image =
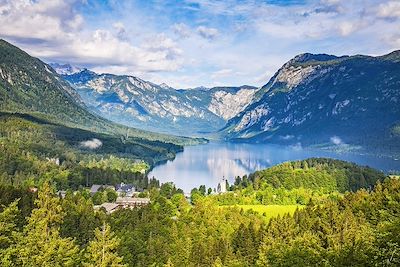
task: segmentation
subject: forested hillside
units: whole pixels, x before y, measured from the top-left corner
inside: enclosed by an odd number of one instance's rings
[[[58,189],[78,188],[80,186],[89,186],[94,183],[105,184],[114,184],[120,182],[132,182],[141,187],[147,187],[147,180],[143,174],[157,162],[174,158],[175,154],[183,149],[181,146],[157,141],[151,141],[129,136],[118,137],[114,135],[97,133],[53,123],[30,115],[18,114],[0,113],[0,178],[3,183],[16,186],[41,184],[45,179],[50,179],[56,184]]]
[[[383,173],[371,168],[361,166],[351,163],[343,161],[324,158],[312,158],[301,161],[287,162],[249,175],[248,180],[254,183],[258,183],[263,182],[271,185],[276,188],[282,187],[286,189],[290,189],[302,187],[312,189],[321,189],[329,192],[338,191],[342,193],[352,190],[353,191],[363,188],[370,188],[375,185],[378,180],[382,181],[385,176]],[[240,185],[246,180],[243,180],[237,184]]]
[[[149,132],[123,126],[109,121],[88,111],[80,97],[70,85],[48,65],[3,40],[0,40],[0,111],[32,114],[38,117],[71,127],[76,127],[91,131],[111,134],[116,135],[129,135],[138,138],[183,144],[199,143],[205,141],[181,137],[172,136]]]
[[[336,199],[346,192],[362,189],[372,189],[377,182],[381,182],[386,178],[385,174],[369,167],[361,166],[348,162],[326,158],[311,158],[306,160],[287,162],[259,171],[240,177],[236,177],[234,184],[230,186],[231,191],[225,194],[221,194],[210,196],[221,205],[306,205],[311,201],[315,204],[322,204],[331,199]]]

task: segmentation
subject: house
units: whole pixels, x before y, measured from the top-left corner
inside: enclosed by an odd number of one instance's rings
[[[95,211],[96,210],[101,210],[99,209],[103,208],[105,209],[107,213],[112,213],[120,208],[120,205],[115,203],[102,203],[104,204],[94,206]]]
[[[65,198],[66,194],[66,191],[58,191],[57,193],[57,197],[58,196],[61,198]]]
[[[128,208],[140,207],[148,205],[150,203],[150,199],[148,198],[140,198],[122,197],[118,197],[116,201],[116,204],[119,204],[121,207],[126,208],[130,207]]]
[[[110,189],[114,190],[114,186],[110,185],[105,185],[93,184],[90,189],[90,193],[92,196],[96,193],[102,190],[109,189]]]
[[[90,189],[90,194],[93,195],[99,191],[100,191],[100,190],[102,187],[102,185],[93,184]]]
[[[95,211],[96,210],[101,210],[99,209],[104,208],[107,213],[112,213],[117,210],[123,208],[131,208],[142,207],[147,205],[151,202],[149,198],[140,198],[122,197],[118,197],[115,203],[102,203],[104,204],[94,206]]]
[[[119,196],[121,196],[132,197],[136,190],[136,188],[131,184],[126,184],[122,182],[121,183],[116,185],[115,188],[115,189]]]
[[[60,159],[58,158],[50,158],[46,157],[46,160],[57,165],[60,165]]]
[[[36,193],[38,190],[38,188],[36,187],[29,187],[28,190],[30,193]]]

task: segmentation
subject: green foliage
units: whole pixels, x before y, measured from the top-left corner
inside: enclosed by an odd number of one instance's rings
[[[264,170],[256,172],[250,175],[248,179],[237,180],[235,185],[246,187],[248,183],[256,184],[257,188],[266,184],[276,188],[283,188],[288,189],[303,188],[315,190],[321,190],[322,192],[329,193],[336,191],[343,192],[352,190],[354,191],[360,188],[371,188],[377,181],[381,181],[386,177],[383,173],[368,167],[362,167],[352,163],[338,160],[322,158],[312,158],[302,161],[286,162]]]
[[[207,196],[206,187],[202,186],[192,191],[192,207],[187,201],[180,190],[170,183],[163,184],[159,191],[157,180],[149,180],[140,172],[150,166],[133,155],[138,147],[133,140],[124,140],[126,148],[131,146],[136,149],[125,151],[117,138],[105,135],[96,135],[77,129],[68,128],[29,117],[4,114],[0,123],[5,126],[1,128],[0,162],[2,182],[0,189],[2,203],[8,205],[18,197],[20,212],[16,211],[16,202],[2,212],[1,220],[2,246],[3,265],[79,265],[83,262],[94,265],[103,264],[97,261],[110,257],[115,264],[126,264],[132,266],[166,265],[183,266],[252,266],[256,264],[299,265],[316,265],[322,262],[332,265],[340,266],[352,264],[363,265],[369,256],[391,264],[398,262],[398,254],[390,254],[391,249],[396,250],[399,244],[394,234],[398,228],[398,222],[392,219],[397,211],[391,206],[398,204],[396,192],[387,185],[376,185],[373,198],[365,191],[345,195],[338,193],[372,186],[375,182],[383,179],[383,174],[370,169],[339,161],[323,159],[310,159],[306,161],[287,163],[237,179],[231,193]],[[124,181],[150,190],[152,202],[149,206],[139,209],[118,211],[109,216],[93,210],[93,201],[97,204],[115,200],[116,193],[107,189],[95,194],[92,199],[82,190],[73,195],[70,190],[64,199],[57,198],[46,180],[51,180],[59,188],[78,188],[83,185],[95,183],[107,184]],[[79,147],[80,141],[96,138],[103,140],[103,146],[97,151],[90,151]],[[275,206],[273,210],[263,210],[274,206],[253,206],[257,204],[308,204],[303,211],[291,211],[289,215],[282,215],[292,206]],[[35,195],[25,191],[28,186],[41,185],[34,210],[32,204]],[[108,220],[120,242],[116,242],[109,229],[97,230],[104,220]],[[158,144],[148,143],[137,154],[152,153],[152,147],[157,151]],[[103,257],[100,249],[107,244],[113,245],[107,257]],[[221,208],[219,205],[249,204],[240,208]],[[61,164],[57,165],[51,158],[60,158]],[[79,248],[84,250],[84,258],[79,252]],[[383,201],[382,198],[391,198],[391,202]],[[21,218],[29,216],[26,222]],[[271,221],[267,226],[265,218]]]
[[[31,186],[39,184],[41,180],[51,178],[57,185],[58,189],[77,188],[81,186],[89,186],[93,184],[115,184],[120,182],[131,183],[140,188],[146,188],[149,184],[146,173],[151,165],[172,155],[181,148],[175,145],[158,142],[130,139],[122,143],[120,139],[114,136],[103,134],[98,134],[78,129],[69,128],[33,117],[0,113],[0,179],[3,183],[17,186]],[[94,150],[89,150],[81,146],[81,142],[93,139],[94,137],[102,141],[102,146]]]
[[[72,191],[67,191],[65,197],[61,203],[62,208],[65,213],[60,229],[61,236],[66,237],[70,237],[74,238],[78,245],[83,246],[87,245],[89,241],[94,238],[94,229],[101,226],[102,217],[100,213],[96,213],[93,209],[93,204],[91,199],[80,192],[72,193]]]
[[[183,194],[183,192],[181,189],[177,189],[173,183],[171,182],[166,182],[168,183],[163,183],[160,188],[160,190],[159,192],[161,196],[168,198],[172,198],[174,195],[179,194]]]
[[[24,266],[76,266],[79,261],[79,250],[71,238],[61,238],[59,232],[61,224],[65,215],[60,204],[60,199],[54,195],[54,191],[46,181],[39,191],[38,197],[34,203],[38,206],[32,212],[27,224],[24,228],[21,236],[15,250],[17,254],[16,260]]]
[[[320,158],[311,158],[303,161],[286,162],[242,177],[236,177],[234,185],[230,188],[232,192],[210,196],[222,205],[305,205],[311,201],[315,203],[322,204],[333,199],[340,199],[345,191],[354,191],[360,188],[366,188],[371,189],[377,181],[381,181],[386,177],[383,173],[368,167],[359,166],[355,164],[337,160]]]
[[[12,262],[9,257],[10,257],[10,247],[15,246],[16,242],[17,242],[15,234],[14,234],[17,230],[16,218],[17,218],[19,211],[17,206],[18,200],[16,200],[3,210],[0,214],[0,262],[2,266],[11,266]]]
[[[245,177],[246,188],[242,184],[236,185],[235,192],[218,195],[206,195],[204,188],[193,190],[192,196],[197,196],[193,206],[173,184],[167,184],[158,189],[154,187],[148,191],[152,202],[145,207],[130,209],[121,209],[109,214],[94,210],[92,200],[84,190],[74,192],[68,191],[63,199],[56,196],[52,185],[45,180],[39,188],[38,195],[8,185],[3,188],[13,189],[13,193],[1,198],[7,205],[0,213],[0,250],[2,266],[398,266],[400,262],[400,241],[399,237],[400,223],[400,180],[395,178],[378,181],[372,190],[361,189],[340,194],[336,192],[324,193],[302,188],[286,189],[263,185],[263,178],[256,181]],[[275,191],[277,200],[291,202],[284,197],[294,196],[295,192],[302,194],[311,193],[312,198],[301,208],[297,209],[297,205],[291,206],[253,205],[233,207],[220,205],[224,195],[229,195],[228,200],[249,201],[267,188]],[[21,223],[19,206],[24,207],[29,205],[19,203],[24,199],[34,198],[36,206],[32,209],[24,208],[29,212],[27,220]],[[107,190],[103,190],[102,195],[107,197]],[[314,167],[308,163],[308,169]],[[14,196],[20,199],[18,203]]]
[[[92,267],[113,267],[126,266],[122,262],[122,258],[117,255],[116,250],[119,245],[119,240],[115,237],[108,224],[104,224],[101,229],[97,228],[95,231],[95,239],[90,242],[87,248],[86,256],[86,260],[87,259],[83,266]]]

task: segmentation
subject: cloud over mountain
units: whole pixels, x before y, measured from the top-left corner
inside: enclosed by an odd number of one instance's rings
[[[239,0],[215,1],[210,0],[160,1],[135,1],[45,0],[32,1],[16,0],[0,0],[0,37],[13,42],[30,53],[49,62],[69,63],[97,70],[135,75],[161,83],[165,82],[179,88],[190,87],[202,85],[211,86],[222,84],[250,84],[259,83],[260,77],[267,78],[281,65],[295,55],[304,52],[339,54],[383,54],[400,47],[400,37],[398,30],[400,15],[399,1],[390,0],[331,0],[309,1],[295,0],[285,1],[281,0],[269,1]],[[217,71],[231,69],[232,75],[213,75]]]

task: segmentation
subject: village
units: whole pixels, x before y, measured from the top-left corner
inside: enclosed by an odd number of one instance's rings
[[[93,197],[97,193],[103,190],[114,190],[117,195],[115,202],[105,202],[99,205],[95,205],[94,208],[96,210],[104,209],[107,213],[111,213],[119,209],[124,208],[133,208],[147,206],[150,202],[150,198],[144,197],[138,197],[143,194],[143,189],[137,188],[134,185],[121,182],[121,183],[114,185],[116,186],[108,185],[101,185],[95,184],[90,187],[90,193]]]
[[[143,189],[135,187],[133,184],[127,184],[122,182],[115,185],[97,184],[93,184],[88,190],[94,202],[94,209],[99,210],[103,209],[107,213],[112,213],[117,210],[123,208],[133,208],[147,206],[150,202],[150,198],[142,196],[146,196]],[[57,194],[60,198],[65,198],[66,191],[58,191]],[[106,195],[106,201],[99,200],[99,198],[103,198],[104,195]]]
[[[94,210],[103,210],[109,214],[114,212],[119,209],[123,209],[130,208],[130,209],[144,207],[151,203],[150,199],[142,188],[138,188],[131,184],[127,184],[122,182],[115,185],[97,184],[93,184],[90,188],[86,189],[89,191],[90,195],[94,201]],[[227,180],[224,176],[217,185],[216,191],[214,188],[215,193],[222,194],[227,192]],[[98,198],[97,196],[101,196],[110,192],[112,196],[107,198],[106,202],[99,200],[103,203],[96,203]],[[66,191],[58,191],[57,194],[60,198],[65,198]],[[184,197],[190,201],[191,195],[186,193]]]

